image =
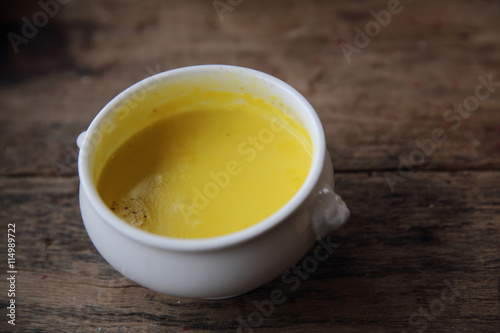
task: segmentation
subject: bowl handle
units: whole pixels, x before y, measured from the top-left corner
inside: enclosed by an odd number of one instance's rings
[[[339,228],[344,225],[350,216],[350,212],[346,205],[339,195],[336,194],[328,184],[324,184],[323,188],[319,192],[317,196],[316,201],[312,208],[310,215],[311,222],[315,233],[318,239],[322,239],[331,232]]]
[[[78,148],[81,148],[86,135],[86,131],[82,131],[84,132],[80,133],[76,140],[76,145],[77,143]]]

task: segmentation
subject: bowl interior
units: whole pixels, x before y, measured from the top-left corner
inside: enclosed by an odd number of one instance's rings
[[[211,102],[203,100],[204,93],[212,91],[222,91],[252,96],[272,105],[303,126],[310,136],[313,152],[312,164],[307,178],[301,188],[291,200],[273,215],[253,226],[234,233],[214,238],[229,238],[238,234],[242,237],[249,237],[277,223],[289,214],[306,198],[318,179],[322,168],[325,148],[324,135],[319,119],[310,104],[295,90],[286,83],[268,75],[254,70],[231,66],[206,65],[182,68],[158,74],[135,84],[123,92],[106,105],[90,125],[80,151],[79,164],[80,179],[93,205],[111,224],[127,233],[131,233],[130,225],[116,217],[100,199],[96,187],[96,182],[106,162],[117,148],[133,135],[169,115],[155,110],[166,103],[175,103],[176,99],[183,99],[192,96],[193,103],[201,105]],[[153,235],[132,227],[135,231],[137,237],[158,237],[169,239],[168,237]],[[185,241],[191,242],[202,242],[207,239]],[[180,241],[184,240],[170,238],[170,240]]]

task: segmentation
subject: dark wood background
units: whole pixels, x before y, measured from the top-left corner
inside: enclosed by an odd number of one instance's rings
[[[370,12],[387,9],[387,1],[294,1],[232,0],[221,21],[212,1],[162,1],[74,0],[65,5],[15,52],[7,37],[9,32],[22,33],[24,15],[29,21],[43,8],[34,0],[1,5],[0,102],[0,213],[1,223],[0,254],[0,332],[235,332],[239,325],[242,331],[270,332],[500,332],[500,84],[469,118],[445,121],[446,110],[474,95],[479,75],[500,83],[500,1],[401,1],[402,10],[348,62],[341,49],[354,44],[355,30],[374,20]],[[189,65],[209,63],[233,64],[258,69],[285,80],[304,94],[316,109],[324,125],[336,174],[337,190],[353,211],[349,223],[331,237],[340,247],[293,291],[279,278],[254,291],[232,299],[213,301],[174,298],[144,289],[120,275],[101,258],[85,232],[79,213],[75,139],[104,105],[122,90],[152,73]],[[17,245],[16,326],[7,325],[7,223],[15,223]],[[385,175],[400,176],[401,159],[418,158],[416,140],[430,139],[434,129],[441,129],[448,138],[411,173],[399,178],[392,192]],[[284,291],[287,300],[262,317],[256,305],[266,301],[274,288]]]

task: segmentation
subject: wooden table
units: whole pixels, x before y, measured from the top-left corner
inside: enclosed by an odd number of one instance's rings
[[[237,332],[361,332],[500,332],[500,2],[491,1],[389,1],[366,2],[229,0],[212,1],[74,1],[48,9],[52,16],[39,13],[44,10],[37,2],[14,5],[0,14],[3,34],[13,32],[24,39],[16,39],[17,54],[7,38],[2,39],[0,94],[0,209],[1,227],[0,332]],[[75,138],[84,130],[100,109],[120,91],[150,74],[192,64],[223,63],[255,68],[281,78],[297,88],[315,107],[323,123],[336,174],[337,190],[353,211],[349,223],[331,237],[340,246],[296,287],[278,278],[259,289],[238,297],[217,301],[176,298],[152,292],[123,277],[102,259],[86,234],[79,212]],[[16,223],[16,326],[8,325],[7,225]],[[271,309],[262,308],[275,288],[284,291],[287,301]],[[22,37],[22,26],[36,19],[40,26],[35,36]],[[376,23],[372,10],[382,23]]]

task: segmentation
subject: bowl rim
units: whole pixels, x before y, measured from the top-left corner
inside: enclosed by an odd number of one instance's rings
[[[102,108],[90,124],[82,141],[78,157],[78,170],[80,185],[90,204],[96,212],[107,224],[127,237],[137,242],[154,247],[176,251],[204,251],[215,250],[244,243],[274,228],[283,222],[305,202],[314,189],[321,175],[323,169],[326,149],[325,136],[319,117],[310,103],[295,89],[287,83],[271,75],[253,69],[237,66],[212,64],[214,65],[200,65],[190,66],[173,69],[153,75],[134,84],[120,93]],[[147,85],[155,82],[167,80],[174,76],[197,73],[202,74],[215,71],[227,71],[241,75],[253,76],[269,85],[279,86],[284,93],[292,97],[295,101],[297,108],[306,113],[313,128],[313,134],[308,131],[309,137],[315,136],[317,144],[315,150],[313,140],[313,155],[310,169],[305,181],[292,198],[283,206],[271,215],[251,226],[231,233],[215,237],[188,239],[170,237],[151,233],[135,227],[122,220],[111,211],[100,198],[89,171],[88,158],[92,143],[90,139],[92,133],[95,133],[103,119],[132,94]]]

